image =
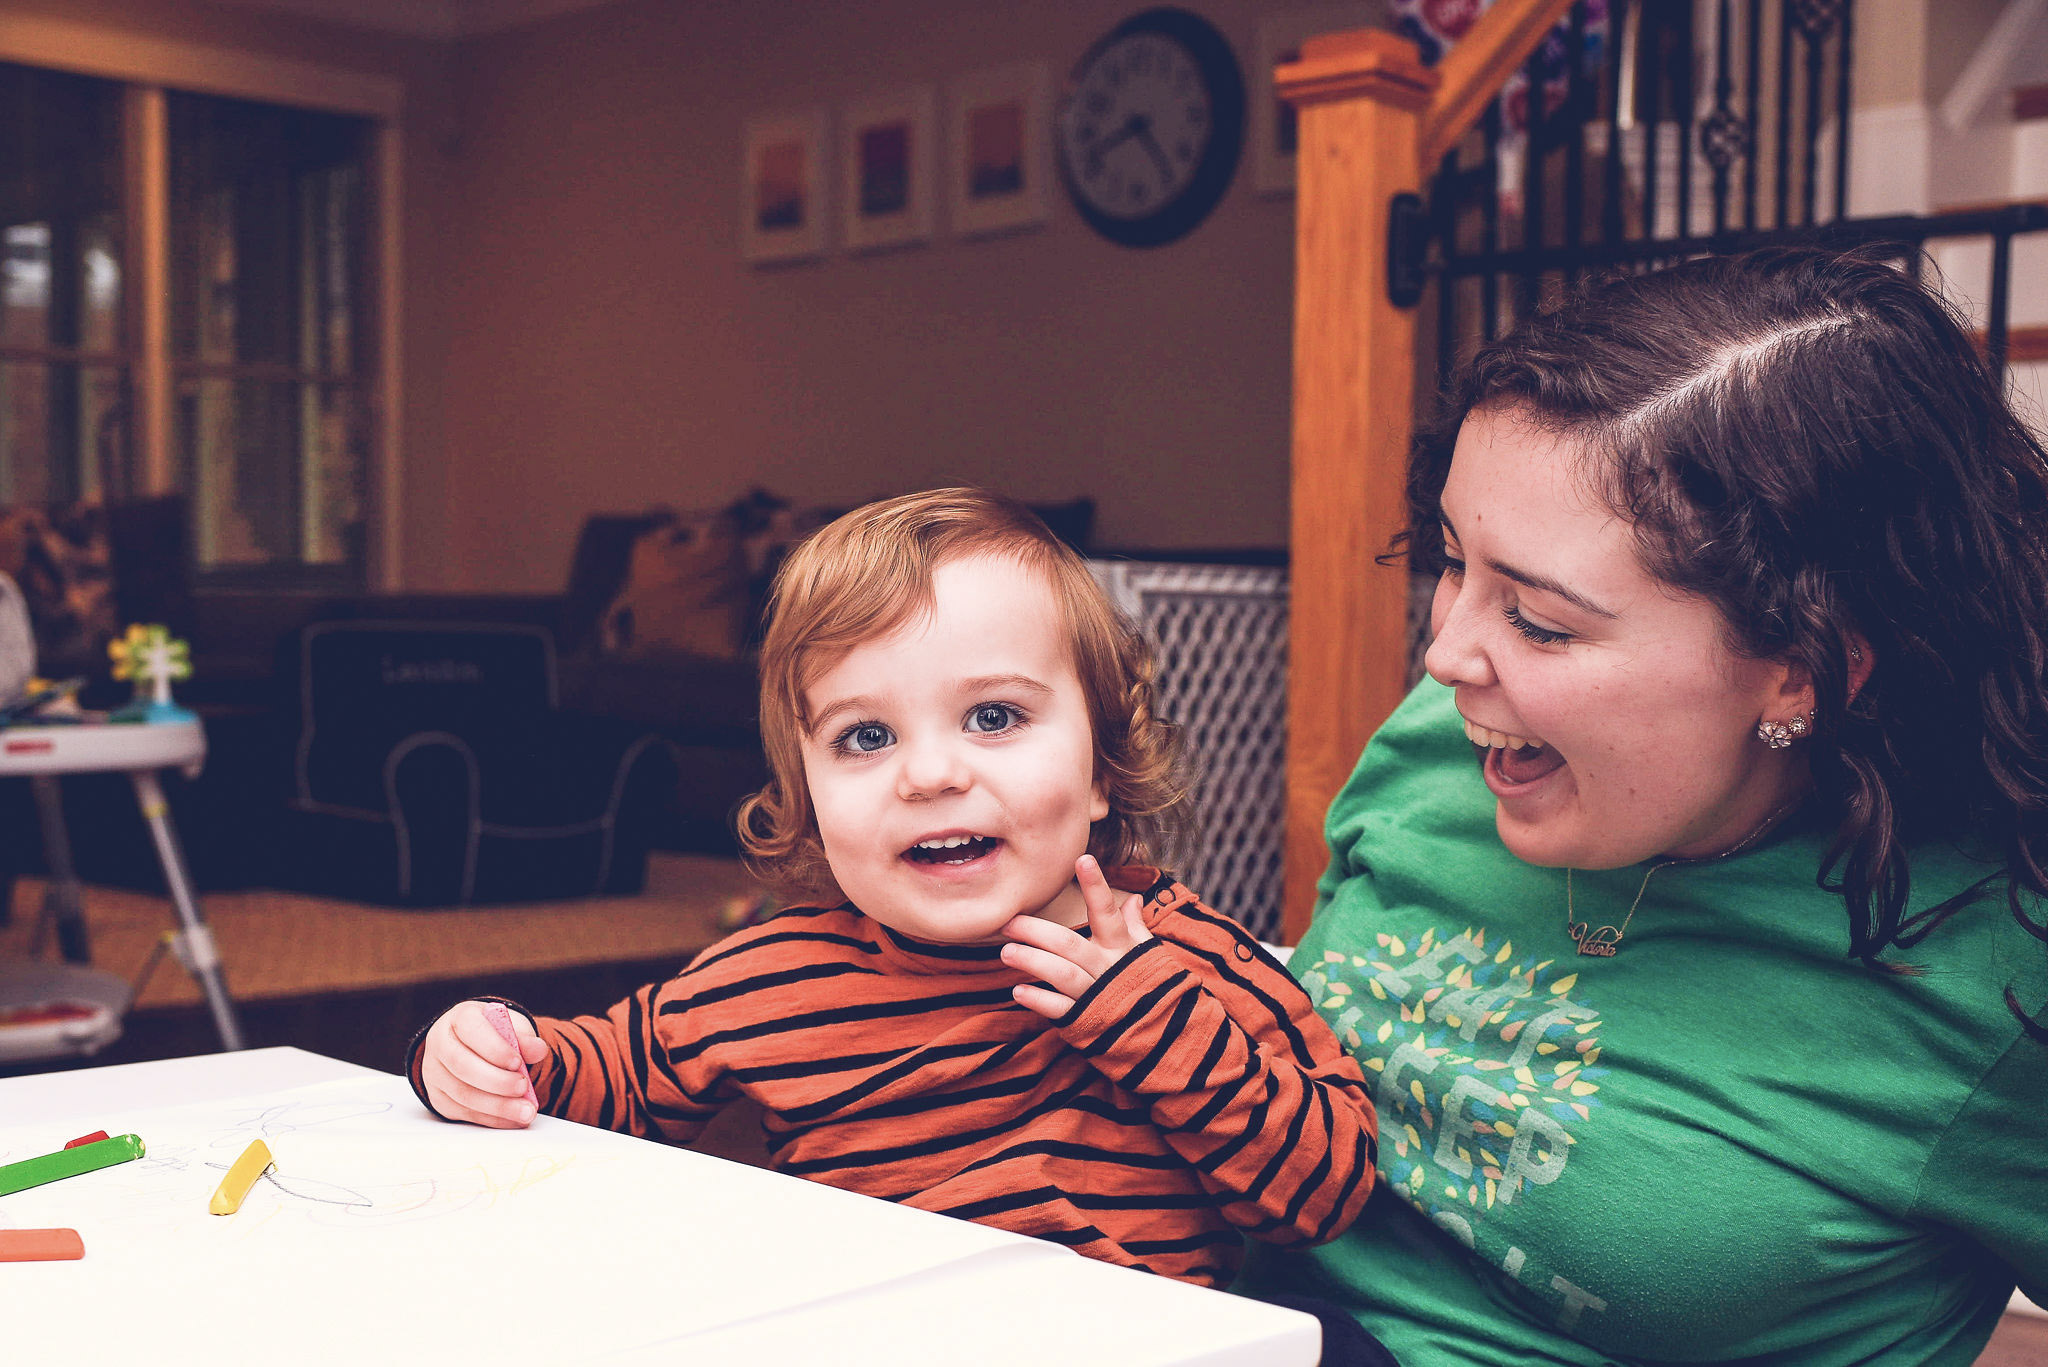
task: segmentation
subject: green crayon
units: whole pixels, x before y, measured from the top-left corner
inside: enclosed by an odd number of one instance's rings
[[[142,1157],[146,1146],[136,1134],[126,1134],[38,1157],[0,1166],[0,1197],[41,1185]]]

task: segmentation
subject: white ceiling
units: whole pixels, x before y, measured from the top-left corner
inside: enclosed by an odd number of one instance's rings
[[[426,38],[451,39],[511,28],[563,13],[599,7],[614,0],[214,0],[217,4],[287,13],[358,27]]]

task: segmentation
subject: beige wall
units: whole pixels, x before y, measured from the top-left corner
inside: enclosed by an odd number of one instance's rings
[[[630,0],[452,44],[404,39],[195,0],[0,0],[0,13],[38,14],[384,75],[406,89],[403,566],[409,587],[546,591],[561,586],[577,526],[590,511],[718,504],[757,484],[800,501],[841,504],[935,482],[982,481],[1037,501],[1096,496],[1103,543],[1163,547],[1278,545],[1286,539],[1292,199],[1258,196],[1246,164],[1217,212],[1188,239],[1148,252],[1115,247],[1089,231],[1055,188],[1051,221],[1036,232],[972,242],[949,237],[893,252],[766,268],[745,266],[736,247],[739,143],[747,117],[1026,60],[1046,61],[1056,80],[1091,41],[1139,5],[1130,0]],[[1859,104],[1927,98],[1931,0],[1864,0],[1859,10]],[[1199,0],[1251,66],[1260,19],[1320,7],[1309,0]]]
[[[1856,46],[1854,79],[1857,104],[1865,108],[1937,104],[1949,91],[2009,0],[1857,0],[1854,40]]]
[[[559,583],[579,520],[590,510],[718,504],[757,484],[797,501],[845,504],[916,486],[975,481],[1039,501],[1096,496],[1101,539],[1126,546],[1279,545],[1286,539],[1292,200],[1258,197],[1246,166],[1218,211],[1188,239],[1144,252],[1107,243],[1084,225],[1058,192],[1047,228],[995,241],[940,238],[925,246],[762,269],[743,264],[736,249],[739,142],[748,116],[1038,59],[1059,76],[1095,37],[1135,8],[1126,0],[1046,0],[1008,4],[897,0],[821,5],[795,0],[637,0],[458,45],[459,130],[450,236],[459,243],[448,357],[446,536],[416,549],[415,577],[448,586],[546,587]],[[1276,8],[1249,0],[1210,0],[1201,6],[1250,64],[1259,16]]]

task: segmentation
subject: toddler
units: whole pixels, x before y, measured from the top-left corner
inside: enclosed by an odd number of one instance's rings
[[[514,1009],[516,1051],[473,1000],[446,1011],[415,1041],[408,1070],[421,1100],[440,1117],[505,1128],[533,1118],[520,1064],[547,1113],[669,1142],[688,1142],[726,1102],[745,1094],[764,1107],[771,1166],[789,1174],[1055,1241],[1093,1257],[1216,1287],[1238,1270],[1244,1234],[1287,1247],[1332,1239],[1361,1212],[1374,1179],[1376,1120],[1362,1075],[1297,983],[1246,930],[1155,869],[1141,866],[1186,800],[1173,776],[1171,729],[1151,712],[1150,656],[1079,559],[1023,507],[984,491],[951,489],[906,496],[848,513],[794,550],[777,578],[761,657],[761,722],[772,780],[740,809],[741,835],[755,870],[805,903],[715,945],[674,978],[645,987],[601,1016],[538,1020]]]

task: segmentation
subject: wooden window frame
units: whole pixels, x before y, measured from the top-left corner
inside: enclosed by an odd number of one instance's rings
[[[367,118],[375,123],[371,165],[375,361],[370,387],[372,461],[368,476],[370,513],[363,573],[371,588],[390,591],[403,585],[402,528],[402,143],[403,85],[396,79],[243,51],[181,42],[96,25],[40,17],[0,15],[0,61],[118,80],[127,86],[125,124],[130,205],[127,275],[134,360],[130,379],[136,399],[135,457],[144,493],[165,493],[177,488],[171,422],[174,387],[170,332],[169,265],[169,153],[165,90],[175,89]]]

